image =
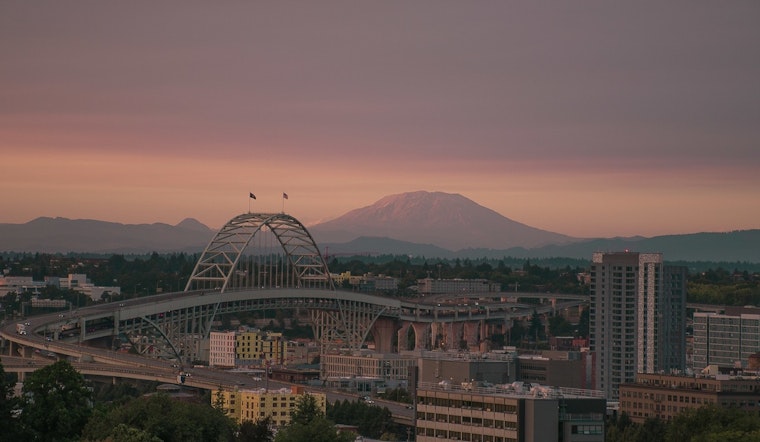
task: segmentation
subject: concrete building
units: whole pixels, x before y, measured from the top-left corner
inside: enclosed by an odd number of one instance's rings
[[[760,351],[760,308],[727,307],[724,314],[695,312],[693,316],[693,349],[692,358],[694,371],[697,372],[711,365],[717,365],[721,367],[746,368],[750,356]]]
[[[220,400],[222,409],[228,417],[235,419],[239,423],[246,421],[256,421],[268,417],[272,418],[272,423],[277,427],[281,427],[290,423],[292,415],[296,407],[297,401],[301,395],[308,394],[315,398],[319,409],[324,413],[326,409],[326,397],[324,393],[306,393],[302,387],[293,386],[289,389],[271,390],[262,389],[250,390],[215,390],[211,392],[211,401],[213,406]]]
[[[398,290],[398,278],[391,277],[383,274],[376,275],[373,273],[367,273],[363,275],[351,275],[350,270],[339,274],[332,273],[331,277],[337,286],[342,286],[346,283],[355,289],[364,292],[386,292]]]
[[[212,331],[210,334],[209,345],[209,367],[231,368],[235,367],[236,351],[236,335],[235,331],[217,332]]]
[[[319,346],[313,341],[305,339],[288,340],[285,350],[286,356],[283,365],[300,365],[309,364],[319,356]]]
[[[605,437],[604,424],[606,402],[601,392],[584,391],[537,386],[528,387],[520,382],[488,388],[478,388],[467,385],[456,385],[443,382],[438,384],[423,383],[417,388],[416,442],[440,441],[445,439],[486,442],[547,442],[552,441],[575,442],[603,442]]]
[[[642,423],[648,418],[655,418],[670,420],[682,411],[710,404],[726,407],[734,407],[756,412],[760,410],[760,379],[756,376],[704,375],[692,376],[638,373],[633,383],[620,384],[620,411],[626,413],[634,422]]]
[[[400,386],[407,387],[410,368],[417,366],[417,355],[404,355],[388,353],[363,352],[355,354],[323,354],[320,361],[321,377],[329,385],[334,385],[338,388],[354,388],[358,391],[370,391],[378,387],[387,385],[393,387]]]
[[[43,281],[34,281],[32,277],[24,276],[10,276],[0,277],[0,298],[12,292],[19,293],[26,293],[39,294],[42,289],[47,286],[52,286],[76,291],[93,300],[97,301],[101,299],[103,295],[107,293],[114,294],[120,294],[121,288],[109,286],[96,286],[89,281],[85,274],[69,274],[67,278],[45,276]]]
[[[283,338],[282,333],[278,333],[253,329],[244,328],[239,329],[236,335],[236,366],[255,365],[261,365],[263,360],[270,364],[281,365],[285,363],[285,356],[288,351],[288,342]]]
[[[621,383],[634,381],[635,374],[685,369],[685,315],[686,269],[682,267],[664,266],[661,253],[645,253],[625,252],[603,253],[593,253],[591,272],[590,348],[596,357],[595,370],[596,388],[605,392],[609,399],[618,398],[618,388]]]
[[[587,351],[582,352],[576,351],[543,351],[538,354],[524,354],[517,357],[517,380],[528,383],[536,383],[544,385],[582,389],[594,389],[593,374],[593,361],[591,353]]]
[[[437,383],[443,381],[452,383],[473,382],[483,384],[506,384],[516,380],[516,353],[487,353],[481,354],[475,353],[439,352],[420,352],[418,378],[421,383]]]
[[[398,290],[398,279],[396,278],[380,274],[381,275],[375,275],[371,273],[366,273],[359,281],[359,291],[371,293],[378,292],[390,292]]]
[[[418,293],[422,295],[441,294],[461,294],[465,296],[469,294],[487,293],[500,291],[500,285],[496,283],[492,283],[485,279],[441,279],[425,278],[417,280],[418,288]]]

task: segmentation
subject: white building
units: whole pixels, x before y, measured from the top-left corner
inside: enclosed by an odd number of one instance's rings
[[[209,367],[216,367],[230,368],[235,367],[236,349],[236,332],[232,331],[220,332],[211,331],[210,335],[209,358]]]

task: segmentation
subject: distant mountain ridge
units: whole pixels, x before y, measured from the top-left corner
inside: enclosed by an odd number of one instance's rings
[[[423,191],[388,196],[369,206],[354,210],[334,220],[307,227],[323,253],[328,256],[365,255],[408,255],[435,258],[550,258],[559,257],[589,259],[594,251],[619,251],[662,252],[667,261],[760,262],[760,229],[718,233],[712,232],[646,237],[580,239],[531,227],[511,220],[460,195]],[[94,220],[41,217],[24,224],[0,224],[0,252],[20,252],[128,254],[183,252],[197,253],[202,251],[216,232],[191,217],[173,226],[165,223],[144,224],[124,224]]]
[[[189,218],[174,226],[162,223],[146,224],[125,224],[86,219],[77,219],[41,217],[24,224],[0,224],[0,251],[60,253],[78,252],[95,253],[117,253],[122,254],[156,252],[201,252],[211,239],[215,232],[196,220]]]
[[[711,232],[651,237],[612,238],[608,239],[602,238],[585,240],[565,245],[552,245],[533,249],[519,248],[500,249],[484,248],[470,248],[454,251],[427,244],[418,244],[386,238],[372,237],[361,237],[345,243],[328,243],[320,244],[323,250],[329,251],[328,255],[336,256],[357,255],[409,255],[417,257],[438,258],[500,259],[505,257],[522,258],[569,258],[590,260],[593,253],[599,251],[662,252],[666,261],[743,262],[760,263],[760,229],[719,233]]]

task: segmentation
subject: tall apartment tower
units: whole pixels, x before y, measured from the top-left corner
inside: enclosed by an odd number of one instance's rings
[[[602,253],[593,253],[591,275],[590,346],[596,357],[595,374],[596,388],[605,392],[608,399],[617,400],[619,384],[634,381],[636,373],[653,373],[663,371],[683,370],[685,366],[685,319],[686,271],[684,267],[664,266],[661,253],[644,253],[624,252]]]

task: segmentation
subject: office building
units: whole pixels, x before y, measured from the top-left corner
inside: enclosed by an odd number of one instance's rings
[[[685,309],[686,269],[682,267],[664,266],[662,254],[626,252],[603,253],[593,253],[591,276],[590,347],[596,358],[594,376],[597,389],[604,391],[608,399],[617,399],[619,384],[634,381],[636,373],[681,370],[685,369]]]
[[[593,359],[589,351],[580,352],[576,351],[543,351],[538,354],[522,354],[517,359],[517,380],[528,383],[533,383],[563,387],[583,389],[594,389],[593,376]]]
[[[400,386],[404,387],[408,386],[408,380],[410,367],[415,367],[418,361],[415,355],[402,355],[390,353],[378,353],[366,351],[356,353],[346,354],[331,353],[322,355],[320,360],[321,376],[325,383],[336,388],[348,388],[363,392],[367,392],[386,386],[393,388]]]
[[[444,382],[436,384],[421,383],[417,390],[416,421],[416,442],[448,440],[503,442],[548,442],[552,441],[575,442],[603,442],[605,437],[604,422],[606,402],[601,392],[534,386],[521,383],[484,388],[477,388],[468,383],[457,385]]]
[[[733,407],[755,412],[760,411],[760,380],[756,376],[704,375],[693,376],[638,373],[633,383],[620,384],[620,411],[626,413],[634,423],[642,423],[648,418],[671,419],[686,409],[697,408],[710,404],[725,407]]]
[[[516,374],[517,368],[516,353],[471,353],[426,351],[420,353],[418,378],[421,383],[437,383],[441,381],[447,381],[453,383],[470,382],[490,384],[506,384],[517,380]]]
[[[697,372],[711,365],[733,368],[746,368],[751,355],[760,352],[760,308],[727,307],[724,314],[695,312],[693,316],[693,353],[692,358],[694,371]]]

